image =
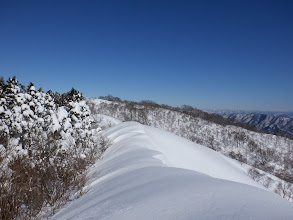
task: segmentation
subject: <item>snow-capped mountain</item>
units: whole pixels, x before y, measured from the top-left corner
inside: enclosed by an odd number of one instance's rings
[[[224,116],[226,118],[232,119],[245,124],[254,126],[255,127],[261,130],[267,131],[275,133],[282,133],[287,135],[293,138],[293,114],[288,113],[274,112],[269,113],[263,112],[255,112],[227,111],[223,110],[213,111],[208,111],[210,112]]]
[[[273,132],[283,132],[283,133],[291,135],[293,138],[293,117],[287,116],[278,116],[265,114],[253,113],[245,113],[239,114],[230,114],[225,116],[228,118],[233,119],[246,124],[252,125],[256,127],[261,130],[265,130]]]

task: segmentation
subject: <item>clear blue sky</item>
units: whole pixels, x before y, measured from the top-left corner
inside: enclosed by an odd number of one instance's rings
[[[0,75],[6,77],[15,75],[25,86],[31,81],[47,90],[65,92],[74,87],[89,97],[111,94],[129,100],[140,100],[147,99],[176,106],[184,104],[188,104],[201,108],[293,111],[293,1],[274,0],[255,1],[210,1],[206,0],[200,1],[169,0],[163,1],[123,0],[111,1],[67,0],[9,1],[0,0]]]

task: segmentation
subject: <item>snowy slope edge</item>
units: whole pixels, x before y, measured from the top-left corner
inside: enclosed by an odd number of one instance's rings
[[[113,145],[107,149],[103,159],[96,164],[96,168],[92,170],[91,190],[79,199],[74,201],[55,215],[54,219],[175,219],[280,219],[293,219],[293,205],[274,194],[249,185],[259,186],[244,174],[240,164],[220,154],[167,132],[132,122],[124,122],[109,129],[103,133],[113,141]]]

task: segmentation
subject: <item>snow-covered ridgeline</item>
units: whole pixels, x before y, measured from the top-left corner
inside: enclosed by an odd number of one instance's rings
[[[238,162],[230,159],[216,152],[182,138],[161,130],[132,122],[126,122],[115,126],[104,132],[105,136],[112,140],[113,144],[105,153],[102,160],[96,163],[96,167],[91,169],[90,188],[89,192],[71,203],[56,214],[52,219],[175,219],[293,219],[293,205],[276,195],[265,190],[245,174],[245,168]]]
[[[285,197],[289,200],[292,200],[290,191],[293,187],[289,184],[293,182],[293,141],[283,137],[255,132],[234,126],[221,125],[210,122],[198,117],[194,117],[180,112],[162,108],[139,105],[129,105],[126,103],[116,102],[112,102],[96,99],[88,99],[87,102],[91,109],[92,113],[98,113],[114,117],[124,121],[132,120],[168,131],[213,149],[225,155],[265,171],[273,175],[281,178],[286,181],[282,181],[278,178],[265,174],[256,178],[268,188],[273,191],[284,191],[281,189],[276,189],[277,185],[289,182],[286,187],[289,191]]]

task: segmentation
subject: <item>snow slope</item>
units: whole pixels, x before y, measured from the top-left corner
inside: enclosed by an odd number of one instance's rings
[[[91,171],[90,188],[88,193],[71,203],[56,214],[52,219],[190,219],[293,219],[293,205],[280,197],[263,189],[245,174],[244,169],[239,163],[209,149],[167,132],[133,122],[124,122],[105,131],[104,134],[115,143],[105,152],[103,159],[99,161]]]

